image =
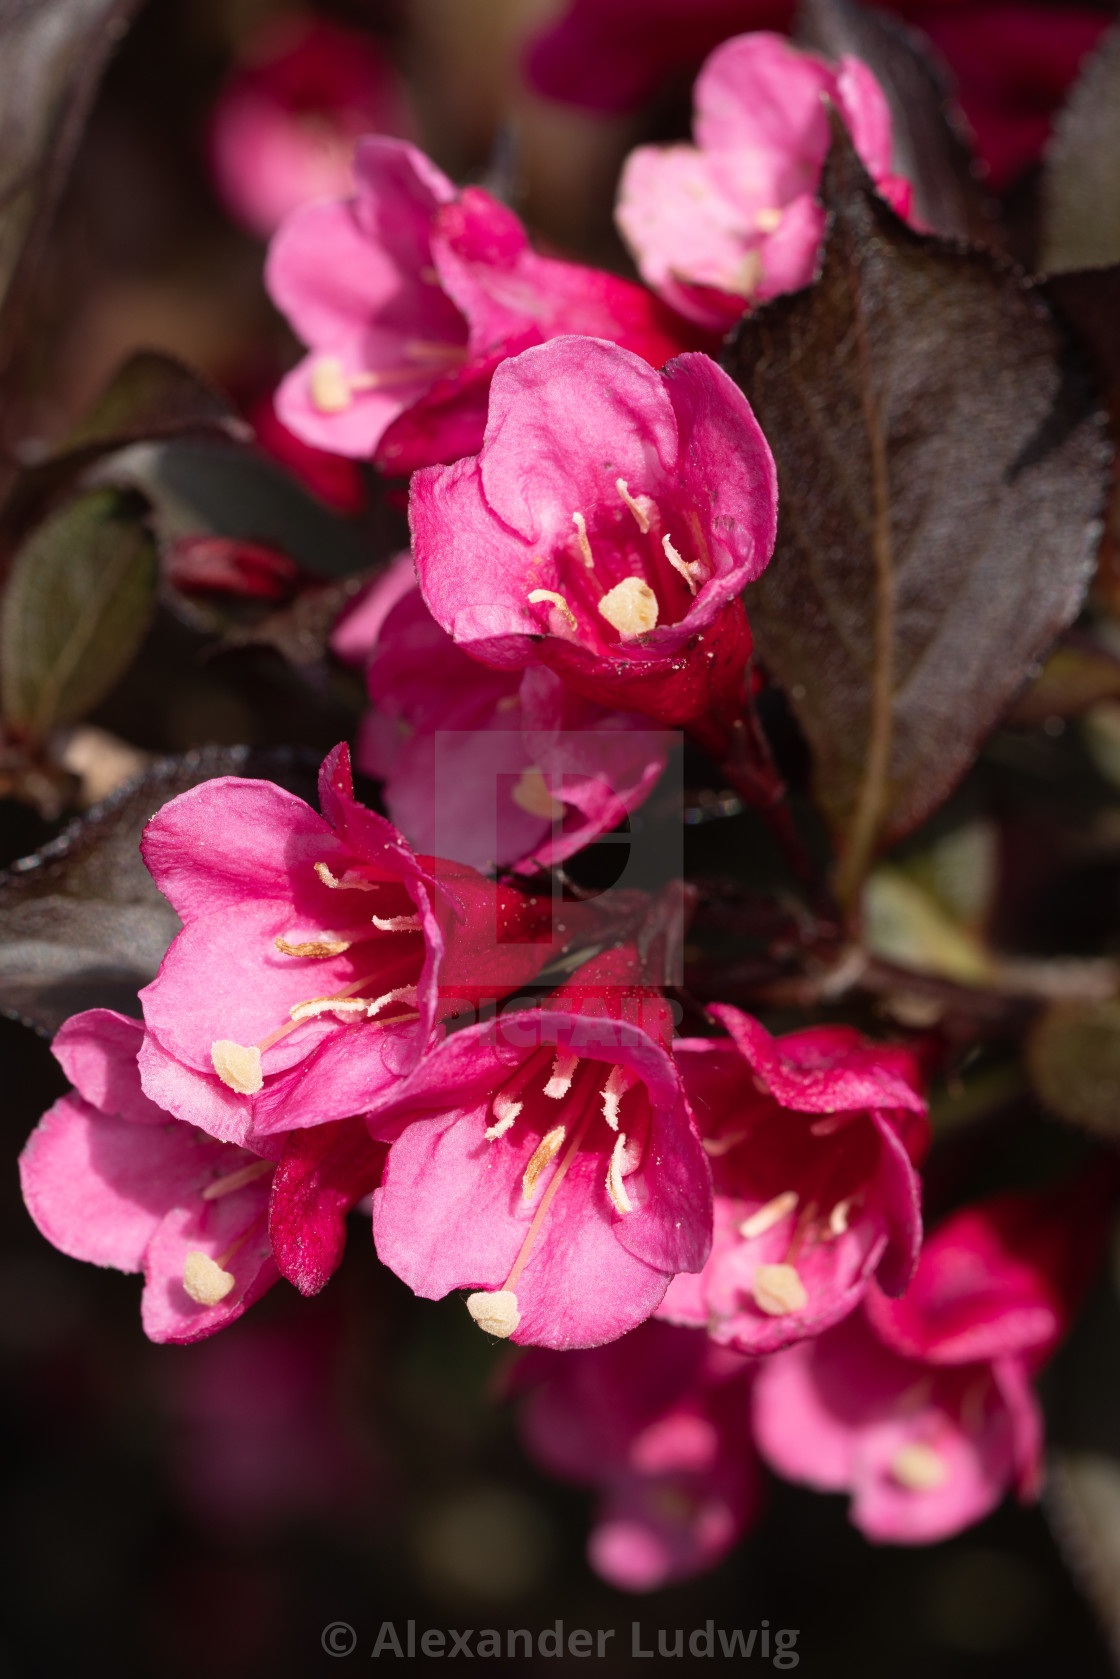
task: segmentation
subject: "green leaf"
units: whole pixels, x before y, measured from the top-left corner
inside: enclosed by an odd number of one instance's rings
[[[1047,1010],[1029,1034],[1026,1049],[1028,1070],[1037,1093],[1048,1108],[1065,1120],[1111,1138],[1120,1138],[1120,998],[1088,1004],[1058,1004]]]
[[[749,398],[776,457],[780,491],[779,535],[774,560],[745,596],[761,659],[785,689],[813,750],[815,792],[837,841],[837,894],[851,908],[878,850],[912,830],[944,800],[1041,655],[1078,610],[1092,570],[1110,458],[1094,397],[1035,292],[1000,257],[912,232],[876,194],[840,125],[822,184],[830,221],[821,278],[805,291],[775,301],[742,323],[725,362]]]
[[[104,67],[139,5],[139,0],[0,0],[0,375],[4,371],[20,331],[48,221],[62,187]]]
[[[142,506],[136,498],[113,490],[98,490],[72,501],[35,530],[17,554],[0,609],[0,689],[5,723],[18,735],[41,742],[54,728],[81,718],[105,696],[131,663],[147,628],[154,604],[159,569],[156,547],[141,519]]]
[[[1104,37],[1083,68],[1057,121],[1043,179],[1042,270],[1048,274],[1120,263],[1120,26],[1114,26]]]

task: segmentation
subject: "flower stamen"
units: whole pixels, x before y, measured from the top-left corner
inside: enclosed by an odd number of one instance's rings
[[[206,1201],[217,1200],[237,1191],[274,1170],[276,1162],[262,1159],[253,1161],[241,1168],[211,1182],[202,1189],[200,1198]]]
[[[740,1235],[747,1240],[753,1240],[770,1230],[796,1209],[799,1199],[797,1193],[791,1190],[780,1193],[747,1217],[738,1227]]]
[[[626,577],[598,601],[598,611],[624,639],[633,639],[652,631],[658,624],[658,604],[656,595],[647,582],[636,576]]]
[[[579,511],[572,513],[572,522],[576,526],[577,540],[583,562],[588,570],[594,570],[594,559],[587,533],[585,516]]]
[[[566,1126],[558,1125],[545,1134],[526,1166],[522,1181],[522,1199],[526,1201],[531,1200],[542,1172],[553,1159],[563,1144],[566,1136]]]

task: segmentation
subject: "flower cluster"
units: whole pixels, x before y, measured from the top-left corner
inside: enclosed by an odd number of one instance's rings
[[[881,1041],[837,1022],[779,1032],[729,1004],[695,1011],[707,1036],[676,1036],[671,983],[690,899],[677,883],[589,896],[559,866],[642,811],[682,730],[745,796],[773,809],[781,791],[753,712],[752,636],[742,593],[771,562],[779,516],[776,464],[746,396],[710,353],[746,310],[813,280],[826,217],[816,197],[835,108],[881,196],[905,218],[911,183],[892,173],[890,107],[871,71],[852,57],[833,65],[760,32],[718,46],[696,84],[695,144],[636,150],[623,172],[617,218],[645,285],[536,252],[515,213],[478,186],[458,187],[407,139],[374,133],[357,141],[350,193],[300,204],[275,232],[266,267],[270,291],[308,351],[279,387],[275,412],[303,444],[408,475],[411,544],[336,628],[335,650],[363,668],[372,705],[355,748],[359,768],[380,781],[390,820],[356,798],[346,745],[322,763],[318,810],[267,781],[220,777],[172,799],[147,824],[142,855],[182,925],[133,1019],[98,1008],[65,1023],[53,1049],[73,1088],[47,1112],[21,1157],[25,1201],[45,1236],[73,1257],[144,1274],[143,1327],[155,1341],[192,1342],[230,1324],[281,1277],[311,1296],[340,1265],[349,1213],[364,1208],[380,1260],[426,1300],[459,1291],[481,1331],[532,1349],[513,1371],[528,1449],[548,1470],[598,1487],[602,1501],[590,1556],[608,1580],[641,1591],[713,1565],[757,1510],[759,1457],[792,1479],[852,1493],[854,1521],[873,1539],[932,1540],[980,1517],[1011,1486],[1026,1497],[1038,1486],[1041,1431],[1031,1380],[1058,1340],[1090,1273],[1105,1209],[1099,1198],[1000,1197],[953,1214],[923,1243],[921,1170],[930,1138],[925,1083],[937,1050],[914,1035]],[[234,562],[213,548],[178,555],[195,582]],[[257,94],[243,88],[237,121],[266,125]]]

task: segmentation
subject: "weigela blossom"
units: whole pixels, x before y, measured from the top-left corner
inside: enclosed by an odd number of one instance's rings
[[[592,1568],[612,1585],[627,1591],[651,1591],[715,1566],[742,1535],[756,1514],[759,1497],[757,1465],[749,1428],[749,1398],[754,1362],[713,1344],[701,1334],[650,1321],[608,1346],[562,1354],[536,1348],[519,1360],[512,1373],[511,1392],[530,1392],[521,1417],[521,1434],[529,1454],[549,1473],[600,1489],[600,1502],[587,1549]]]
[[[97,1008],[70,1018],[57,1033],[52,1049],[74,1087],[44,1115],[19,1158],[24,1201],[42,1234],[63,1252],[92,1263],[145,1275],[141,1312],[144,1331],[157,1342],[191,1342],[233,1323],[279,1276],[269,1242],[267,1216],[275,1159],[212,1138],[157,1106],[141,1090],[137,1059],[144,1033],[140,1022]]]
[[[859,60],[846,55],[835,70],[819,57],[796,50],[780,36],[762,32],[731,38],[709,56],[694,86],[694,144],[639,148],[629,156],[620,183],[616,220],[645,280],[680,313],[712,330],[727,330],[750,305],[805,286],[812,280],[826,219],[814,196],[831,139],[826,98],[836,106],[880,192],[902,216],[910,210],[911,184],[891,173],[891,120],[887,99],[871,71]]]
[[[154,981],[141,994],[148,1034],[139,1057],[144,1090],[155,1102],[226,1141],[238,1142],[366,1113],[419,1058],[439,1017],[504,994],[535,974],[568,933],[551,927],[551,904],[490,883],[464,865],[417,857],[392,825],[354,800],[346,747],[330,753],[320,772],[321,817],[297,797],[268,782],[218,777],[169,802],[148,824],[141,849],[154,878],[184,922]],[[579,921],[582,907],[573,904],[565,926]]]
[[[232,216],[254,234],[266,238],[288,214],[307,202],[350,192],[354,149],[359,137],[372,131],[407,136],[414,127],[397,72],[369,35],[311,16],[291,16],[270,22],[249,41],[244,59],[220,94],[211,116],[208,138],[209,161],[215,187]]]
[[[493,378],[484,444],[478,456],[415,474],[410,499],[413,548],[421,589],[436,621],[472,656],[504,671],[544,663],[576,691],[604,706],[638,711],[669,725],[686,725],[719,752],[726,746],[726,730],[741,711],[744,667],[752,645],[740,590],[765,569],[773,549],[777,511],[776,475],[770,450],[743,394],[707,356],[689,352],[657,372],[623,348],[593,339],[568,337],[534,348],[502,364]]]
[[[346,456],[371,457],[385,470],[400,473],[474,452],[481,446],[490,378],[502,359],[565,332],[592,334],[620,342],[658,366],[690,342],[687,329],[643,288],[613,275],[537,255],[517,217],[479,187],[458,190],[425,155],[407,143],[375,135],[362,140],[356,152],[354,197],[307,206],[284,223],[270,247],[265,279],[272,297],[311,352],[280,385],[276,407],[283,422],[304,441]]]
[[[774,1039],[757,1021],[733,1008],[716,1005],[711,1011],[731,1037],[677,1041],[674,1050],[713,1171],[715,1189],[713,1251],[701,1274],[675,1278],[659,1311],[672,1322],[707,1328],[713,1338],[747,1353],[764,1353],[819,1332],[850,1313],[875,1277],[889,1293],[900,1294],[912,1276],[921,1243],[920,1184],[916,1168],[929,1137],[915,1060],[906,1050],[870,1043],[849,1027],[816,1026]]]
[[[929,37],[949,67],[956,95],[973,132],[977,153],[995,190],[1002,191],[1042,153],[1056,111],[1085,58],[1108,26],[1108,14],[1084,5],[1051,6],[1015,0],[972,0],[968,6],[945,0],[896,0],[888,9],[905,16]],[[523,61],[530,83],[547,96],[607,115],[629,112],[696,67],[720,42],[749,30],[789,30],[795,18],[790,0],[570,0],[567,9],[529,41]]]
[[[1041,1468],[1042,1418],[1030,1379],[1059,1340],[1101,1253],[1109,1182],[1102,1197],[1100,1184],[1047,1195],[1006,1194],[948,1218],[926,1241],[913,1282],[901,1299],[889,1300],[873,1285],[860,1309],[824,1335],[777,1353],[761,1370],[755,1389],[754,1428],[760,1450],[777,1472],[823,1490],[848,1490],[853,1521],[870,1539],[923,1544],[944,1538],[986,1515],[1012,1486],[1024,1500],[1037,1495]]]
[[[595,1345],[623,1334],[655,1311],[674,1272],[700,1269],[707,1255],[711,1226],[710,1173],[669,1048],[672,1016],[660,994],[641,982],[642,965],[634,948],[620,947],[594,959],[539,1009],[510,1010],[486,1024],[463,1028],[431,1051],[375,1122],[380,1135],[394,1137],[381,1187],[374,1195],[374,1236],[378,1254],[415,1292],[428,1299],[469,1287],[468,1309],[482,1328],[495,1336],[557,1348]]]
[[[415,588],[390,613],[380,631],[366,673],[373,710],[364,718],[357,745],[357,763],[365,773],[385,781],[384,798],[391,817],[418,850],[449,856],[483,869],[499,864],[527,870],[559,862],[616,825],[653,790],[667,759],[668,738],[635,713],[609,711],[566,688],[554,673],[539,665],[523,672],[493,670],[461,651],[433,618]]]

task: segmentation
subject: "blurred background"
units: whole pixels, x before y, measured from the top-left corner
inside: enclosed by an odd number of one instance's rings
[[[5,1174],[0,1229],[0,1398],[5,1424],[0,1679],[89,1675],[283,1679],[337,1669],[319,1643],[328,1622],[350,1622],[364,1663],[381,1625],[618,1628],[604,1671],[631,1665],[628,1627],[798,1627],[802,1670],[817,1676],[1013,1676],[1112,1672],[1102,1635],[1064,1567],[1041,1511],[1007,1508],[953,1542],[921,1550],[873,1549],[848,1525],[843,1501],[772,1483],[760,1526],[712,1575],[642,1599],[610,1591],[584,1561],[592,1495],[545,1480],[524,1457],[500,1390],[507,1354],[478,1333],[457,1300],[421,1303],[375,1261],[367,1223],[355,1214],[347,1260],[322,1297],[303,1302],[284,1283],[216,1340],[187,1348],[150,1346],[139,1330],[139,1281],[68,1261],[38,1236],[20,1202],[14,1161],[36,1119],[65,1086],[45,1039],[14,1019],[0,1019]],[[182,359],[223,390],[256,428],[259,441],[356,527],[379,559],[403,537],[401,489],[295,444],[272,417],[268,395],[298,352],[262,287],[263,244],[301,167],[313,193],[336,190],[355,134],[377,126],[414,138],[457,180],[480,180],[516,205],[541,248],[626,271],[610,212],[619,160],[636,140],[687,131],[688,65],[631,112],[597,114],[531,91],[520,69],[523,44],[565,8],[554,0],[361,0],[296,13],[269,0],[147,0],[108,68],[61,205],[21,353],[20,400],[0,421],[17,458],[31,466],[58,445],[130,351],[157,348]],[[70,741],[66,799],[0,797],[0,865],[48,842],[61,820],[158,756],[216,743],[306,748],[310,761],[353,729],[364,695],[345,669],[282,656],[273,636],[215,639],[213,622],[164,601],[135,664]],[[1030,154],[999,163],[1018,238],[1030,244],[1033,170]],[[744,845],[745,815],[689,835],[697,867]],[[1037,73],[1024,94],[1035,135],[1062,93]],[[1012,37],[994,32],[970,72],[998,83]]]

